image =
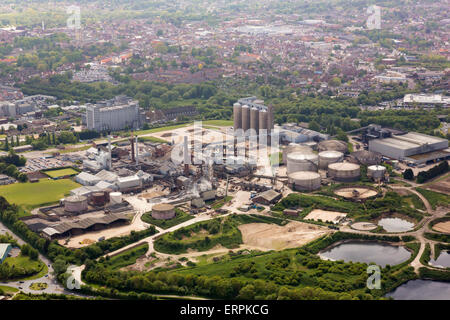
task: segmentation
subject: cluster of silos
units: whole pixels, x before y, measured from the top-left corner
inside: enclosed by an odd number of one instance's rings
[[[242,105],[238,102],[233,105],[234,130],[242,129],[245,132],[250,129],[253,129],[257,135],[261,130],[269,130],[273,129],[273,120],[272,107],[266,108],[262,106],[258,107],[256,106]]]
[[[386,167],[379,165],[372,165],[367,168],[367,176],[375,180],[383,180],[386,173]]]
[[[356,181],[360,179],[360,165],[352,163],[346,162],[335,162],[337,163],[332,163],[328,165],[328,176],[334,180],[342,182],[349,182]]]
[[[319,169],[325,170],[328,169],[329,164],[335,163],[343,161],[344,155],[342,152],[331,150],[327,151],[323,151],[318,154],[319,158]]]

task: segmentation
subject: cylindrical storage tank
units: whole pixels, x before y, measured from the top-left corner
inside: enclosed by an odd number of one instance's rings
[[[360,176],[360,165],[352,163],[344,162],[340,162],[336,163],[333,163],[328,166],[328,176],[337,181],[348,182],[355,181],[359,180]]]
[[[373,179],[383,179],[386,172],[386,167],[379,165],[371,165],[373,166],[369,166],[367,170],[367,176]]]
[[[259,131],[263,130],[267,130],[267,111],[265,110],[260,110],[259,113]]]
[[[288,183],[293,190],[302,191],[311,191],[319,189],[321,186],[321,177],[319,173],[310,171],[300,171],[296,172],[288,174]]]
[[[242,128],[244,131],[245,133],[250,127],[250,110],[249,106],[245,105],[243,105],[241,110],[242,124]]]
[[[283,149],[282,154],[282,160],[283,164],[287,164],[287,155],[296,152],[311,153],[312,155],[313,151],[309,147],[303,146],[295,143],[291,143]]]
[[[152,207],[152,211],[151,214],[154,219],[162,220],[166,220],[174,218],[176,214],[175,212],[175,208],[173,205],[169,204],[156,204]]]
[[[318,168],[318,157],[316,154],[300,152],[295,152],[287,155],[287,174],[300,171],[313,171],[317,172]]]
[[[111,192],[110,195],[110,202],[113,204],[117,204],[122,203],[122,193],[120,192]]]
[[[325,170],[327,169],[329,164],[343,161],[344,154],[342,152],[330,150],[331,151],[324,151],[319,153],[319,168]]]
[[[259,111],[256,107],[252,107],[250,113],[250,128],[254,130],[257,134],[259,131]]]
[[[65,198],[64,203],[64,208],[66,212],[75,213],[79,213],[87,210],[88,208],[88,202],[87,197],[83,196],[73,196]]]
[[[309,141],[307,142],[301,143],[301,145],[306,146],[310,148],[315,151],[318,149],[318,143],[313,141]]]
[[[95,206],[101,206],[105,205],[106,201],[105,195],[104,192],[96,192],[91,195],[91,203]]]
[[[318,145],[318,150],[319,152],[331,150],[338,151],[344,153],[344,154],[348,152],[348,147],[346,143],[342,141],[336,140],[323,140],[325,141],[321,141]]]
[[[242,108],[240,103],[234,103],[233,108],[234,126],[234,130],[236,130],[242,128]]]

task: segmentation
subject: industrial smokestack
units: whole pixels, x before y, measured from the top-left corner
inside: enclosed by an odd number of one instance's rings
[[[138,141],[138,136],[135,137],[136,141],[135,139],[136,147],[136,166],[138,165],[139,161],[139,156]]]
[[[108,164],[109,170],[112,170],[112,154],[111,139],[111,135],[109,135],[108,138],[108,143],[109,155],[109,159]]]
[[[189,165],[191,161],[190,161],[188,145],[188,137],[186,136],[184,136],[184,146],[183,150],[184,164],[184,173],[186,176],[189,175]]]
[[[135,162],[135,152],[133,132],[132,131],[130,140],[131,144],[131,158],[132,162]]]

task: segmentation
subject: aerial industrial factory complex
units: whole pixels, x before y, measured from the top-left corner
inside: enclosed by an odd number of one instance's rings
[[[358,142],[357,151],[351,152],[347,143],[301,126],[295,123],[274,124],[273,108],[255,97],[239,99],[233,106],[233,130],[202,128],[188,126],[150,134],[168,143],[142,139],[132,133],[129,138],[114,141],[110,135],[105,142],[95,143],[88,150],[58,157],[72,164],[77,173],[71,178],[80,185],[57,204],[35,209],[32,215],[22,219],[34,231],[49,239],[57,239],[61,244],[74,247],[83,246],[98,240],[124,234],[132,230],[143,230],[147,225],[139,219],[146,213],[150,213],[153,220],[169,221],[176,218],[180,210],[192,216],[201,213],[213,216],[222,210],[212,204],[218,201],[231,201],[224,208],[232,212],[247,211],[258,206],[269,206],[293,191],[311,192],[331,183],[354,182],[360,181],[363,165],[368,178],[376,182],[389,181],[389,176],[383,161],[414,163],[431,162],[448,157],[448,140],[412,132],[408,133],[373,125],[349,133]],[[88,128],[95,130],[133,128],[139,128],[140,111],[137,103],[125,97],[116,98],[86,108],[86,121]],[[249,143],[253,135],[258,136],[256,149],[264,149],[266,153],[252,159],[249,155],[256,148]],[[263,162],[272,154],[280,155],[278,161]],[[264,134],[268,141],[278,139],[278,143],[265,145]],[[242,154],[236,151],[238,147],[246,151]],[[358,197],[357,191],[351,196]]]

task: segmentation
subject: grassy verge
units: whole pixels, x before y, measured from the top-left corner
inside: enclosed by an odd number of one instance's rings
[[[125,267],[129,265],[135,264],[137,259],[142,256],[147,252],[149,247],[147,242],[143,244],[136,247],[121,253],[113,257],[102,260],[107,268],[111,270],[119,269]]]
[[[421,188],[416,188],[416,190],[424,196],[429,202],[433,209],[434,210],[435,210],[437,206],[449,206],[450,204],[450,197],[447,195],[429,190],[428,190]]]

